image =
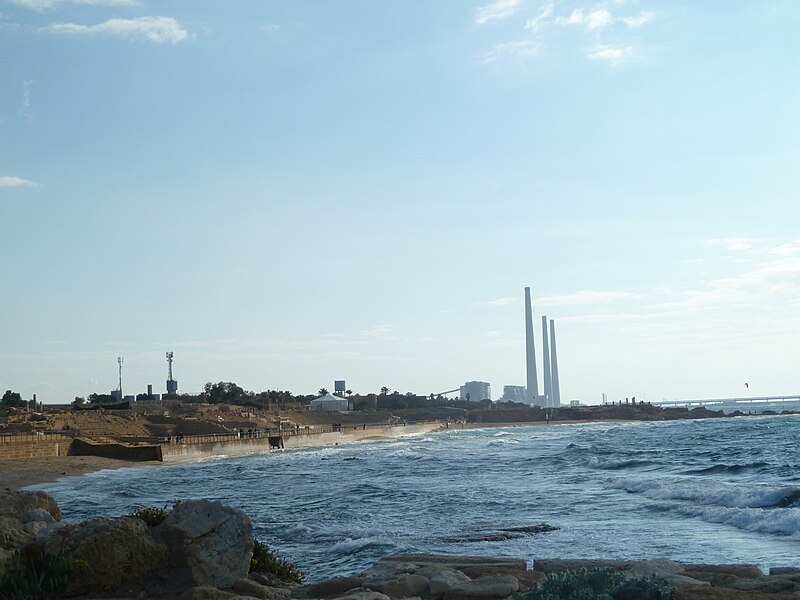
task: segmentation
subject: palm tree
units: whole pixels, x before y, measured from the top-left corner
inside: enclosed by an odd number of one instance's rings
[[[380,394],[385,396],[386,395],[388,394],[390,390],[389,389],[387,386],[383,386],[380,390]]]
[[[345,392],[345,393],[348,397],[352,395],[353,394],[352,390],[348,389]]]
[[[318,393],[320,396],[324,396],[328,394],[328,390],[324,387],[319,389]]]

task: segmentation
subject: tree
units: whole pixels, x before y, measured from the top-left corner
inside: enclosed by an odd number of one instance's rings
[[[328,394],[328,390],[324,387],[319,389],[318,393],[320,396],[324,396]]]
[[[345,392],[345,393],[348,397],[352,395],[353,394],[352,390],[348,389]]]
[[[22,407],[26,406],[26,402],[22,400],[21,395],[18,393],[7,389],[5,393],[0,401],[0,405],[4,407]]]
[[[73,402],[72,403],[73,406],[77,408],[79,407],[83,407],[85,403],[85,398],[76,396]]]
[[[91,404],[101,405],[104,404],[113,404],[119,402],[118,398],[115,397],[110,394],[101,394],[93,393],[87,396],[87,401]]]
[[[390,390],[387,386],[383,386],[380,390],[380,395],[387,396]]]
[[[231,404],[242,405],[247,402],[253,400],[254,394],[245,390],[233,382],[224,382],[212,383],[205,383],[204,390],[201,395],[204,400],[211,404]]]

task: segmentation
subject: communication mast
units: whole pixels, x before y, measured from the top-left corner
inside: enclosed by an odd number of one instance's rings
[[[122,367],[124,362],[124,358],[119,355],[117,359],[119,368],[119,384],[118,391],[120,401],[123,397],[122,378]]]
[[[166,352],[166,357],[168,365],[168,378],[166,382],[167,395],[177,395],[178,382],[173,379],[173,373],[172,366],[174,353],[171,351]]]

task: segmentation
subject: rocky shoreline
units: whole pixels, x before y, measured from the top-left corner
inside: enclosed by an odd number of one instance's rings
[[[621,561],[613,560],[532,559],[532,569],[527,558],[448,556],[424,554],[398,554],[382,558],[363,574],[303,585],[294,566],[277,560],[278,571],[254,568],[253,555],[263,556],[263,546],[253,539],[251,521],[245,513],[216,501],[190,500],[179,502],[170,510],[139,511],[135,516],[111,518],[101,517],[78,523],[64,523],[56,501],[45,492],[0,492],[0,598],[124,598],[176,600],[242,600],[256,598],[271,600],[313,600],[327,598],[342,600],[391,600],[407,598],[426,600],[502,600],[516,594],[520,600],[533,600],[541,586],[566,573],[618,573],[618,579],[656,581],[669,591],[669,596],[658,595],[647,598],[761,600],[784,600],[800,598],[800,567],[773,568],[766,575],[755,565],[682,564],[666,559]]]

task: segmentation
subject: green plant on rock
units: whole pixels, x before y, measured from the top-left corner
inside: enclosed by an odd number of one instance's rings
[[[514,600],[672,600],[675,595],[665,580],[654,576],[628,579],[619,571],[608,568],[596,568],[550,574],[547,579],[526,592],[513,595]]]
[[[44,554],[40,551],[22,550],[15,554],[7,571],[0,573],[0,598],[7,600],[47,600],[63,597],[76,569],[75,562],[63,554],[54,555]]]
[[[264,575],[275,580],[284,582],[301,583],[305,577],[305,573],[295,564],[278,557],[272,551],[267,544],[254,539],[254,547],[250,565],[250,571]]]
[[[171,511],[166,503],[162,508],[154,507],[142,507],[124,516],[134,518],[138,518],[142,520],[151,527],[155,527],[163,522]],[[172,507],[173,509],[182,501],[176,500]]]

